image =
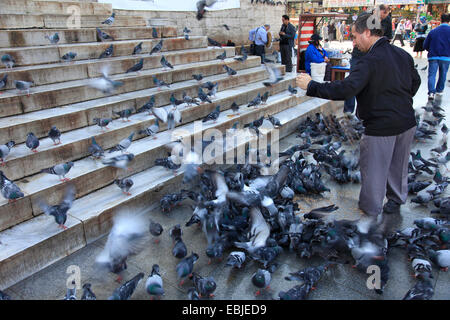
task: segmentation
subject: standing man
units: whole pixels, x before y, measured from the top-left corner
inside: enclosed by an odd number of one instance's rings
[[[416,123],[413,105],[413,97],[416,93],[421,83],[419,74],[415,68],[413,58],[403,49],[390,45],[389,40],[382,36],[384,31],[375,27],[368,20],[374,16],[368,13],[364,13],[359,16],[352,28],[353,44],[366,54],[362,56],[348,77],[341,81],[336,81],[329,83],[319,83],[311,80],[310,75],[302,74],[297,77],[297,85],[307,91],[306,95],[334,100],[344,100],[356,95],[357,103],[357,116],[362,119],[365,130],[360,143],[360,162],[362,183],[359,199],[359,206],[368,216],[376,216],[383,212],[388,213],[399,213],[401,204],[405,203],[408,193],[407,180],[409,155],[416,128]],[[383,206],[385,195],[388,199],[387,203]]]
[[[409,40],[410,40],[411,36],[410,36],[412,29],[412,23],[410,19],[407,19],[405,25],[406,39]]]
[[[392,44],[394,44],[396,40],[400,40],[401,46],[404,47],[404,43],[403,38],[405,32],[405,28],[404,21],[403,19],[398,23],[397,27],[395,31],[395,35],[393,41],[392,39]]]
[[[289,21],[289,16],[283,14],[282,19],[282,24],[281,29],[279,33],[280,37],[280,50],[281,54],[282,64],[286,66],[286,72],[292,72],[292,48],[294,48],[295,28]]]
[[[258,28],[257,27],[255,38],[255,55],[261,57],[261,63],[264,64],[265,56],[265,44],[266,46],[268,40],[267,33],[270,28],[270,25],[266,24],[265,25]]]
[[[392,40],[393,36],[392,31],[393,30],[392,25],[393,24],[391,16],[389,13],[389,7],[384,5],[380,5],[379,8],[381,21],[381,25],[383,33],[383,37],[384,36],[388,38],[388,40]]]
[[[342,42],[343,42],[346,30],[346,22],[344,21],[342,21],[341,25],[339,27],[340,38],[339,41]]]
[[[431,31],[427,36],[423,45],[424,49],[428,51],[428,61],[429,65],[428,72],[428,95],[430,100],[434,100],[435,94],[442,95],[445,87],[446,76],[450,65],[450,28],[449,24],[450,20],[450,13],[445,13],[441,15],[441,25]],[[435,88],[436,78],[436,74],[439,69],[439,76],[437,84]]]

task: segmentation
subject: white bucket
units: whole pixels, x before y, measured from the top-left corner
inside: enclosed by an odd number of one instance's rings
[[[311,74],[312,80],[316,81],[317,82],[324,82],[324,80],[326,68],[327,63],[323,62],[324,63],[311,63]]]

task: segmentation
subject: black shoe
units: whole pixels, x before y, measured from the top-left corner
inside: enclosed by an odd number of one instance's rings
[[[388,200],[388,202],[384,205],[383,210],[384,213],[389,214],[399,214],[400,212],[400,204],[392,200]]]

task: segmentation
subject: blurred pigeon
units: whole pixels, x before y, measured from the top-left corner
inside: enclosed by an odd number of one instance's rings
[[[163,44],[163,40],[160,40],[158,44],[154,47],[152,49],[149,54],[152,55],[153,53],[157,53],[161,51]]]
[[[137,110],[138,113],[146,111],[148,111],[150,115],[151,113],[151,111],[155,103],[155,97],[154,95],[150,97],[148,102],[143,105],[142,107]]]
[[[419,274],[419,279],[415,286],[408,291],[403,299],[404,300],[430,300],[432,297],[434,293],[434,286],[432,281],[431,280],[429,275],[425,275],[421,274],[420,276]]]
[[[3,145],[0,145],[0,165],[3,166],[5,165],[4,161],[10,152],[11,148],[12,148],[15,146],[15,142],[11,140],[12,141],[10,141]]]
[[[201,87],[199,87],[198,94],[198,98],[200,99],[202,104],[206,102],[211,103],[213,102],[209,99],[207,94],[205,94]]]
[[[192,31],[190,30],[189,30],[186,26],[183,30],[183,32],[185,40],[189,40],[189,33]]]
[[[220,105],[217,105],[215,109],[215,110],[210,113],[204,118],[203,118],[202,122],[206,122],[210,120],[213,120],[214,122],[215,123],[218,118],[220,114]]]
[[[190,256],[185,258],[178,263],[176,267],[177,277],[179,279],[181,279],[179,285],[182,286],[184,282],[184,277],[185,279],[188,275],[192,274],[195,262],[199,259],[199,255],[193,252]]]
[[[8,74],[5,74],[1,80],[0,78],[0,89],[4,89],[2,88],[6,87],[7,83]],[[1,91],[0,93],[1,95]]]
[[[173,69],[173,68],[172,64],[169,63],[164,56],[165,55],[163,55],[160,61],[160,62],[164,69],[169,68],[169,69]]]
[[[104,151],[100,145],[96,142],[95,137],[91,137],[91,144],[89,147],[88,151],[91,156],[98,159],[104,156]]]
[[[34,135],[35,134],[31,132],[27,134],[26,145],[32,152],[39,152],[36,150],[40,144],[39,139]]]
[[[273,116],[269,115],[268,119],[272,124],[275,127],[281,127],[282,125],[279,119]]]
[[[46,35],[45,34],[45,38],[49,40],[51,44],[57,44],[59,41],[60,40],[58,32],[56,32],[56,33],[50,36]]]
[[[442,146],[431,149],[431,151],[436,152],[436,153],[440,154],[446,151],[447,149],[447,142],[444,142]]]
[[[97,33],[97,37],[99,38],[101,42],[108,40],[114,41],[114,38],[108,34],[104,32],[99,28],[97,27],[96,29]]]
[[[191,106],[192,104],[199,105],[199,102],[196,101],[196,99],[194,99],[186,94],[187,93],[183,91],[183,102],[187,104],[187,106]]]
[[[145,286],[147,293],[151,295],[151,299],[152,301],[154,296],[158,297],[159,300],[162,295],[164,295],[163,282],[162,278],[159,272],[159,265],[155,264],[152,267],[152,271],[151,273],[147,279]]]
[[[76,193],[74,185],[69,185],[66,190],[63,200],[59,205],[49,206],[44,200],[39,200],[39,207],[45,214],[50,215],[54,217],[55,221],[61,229],[65,230],[68,228],[64,225],[67,219],[67,212],[71,207],[75,198]]]
[[[10,180],[4,175],[3,171],[0,171],[0,190],[4,198],[8,200],[9,203],[17,201],[18,198],[24,197],[24,194],[20,189],[14,182]]]
[[[0,290],[0,300],[11,300],[11,297],[7,294]]]
[[[271,276],[270,272],[264,269],[258,269],[253,275],[251,279],[253,284],[254,285],[258,288],[261,289],[265,289],[269,288],[269,285],[271,280]],[[256,296],[261,294],[261,290],[257,290],[255,293]]]
[[[155,160],[155,166],[163,166],[163,167],[173,171],[174,175],[178,174],[177,173],[177,168],[178,170],[181,166],[182,165],[176,162],[178,158],[174,155],[172,155],[166,158],[160,158]]]
[[[182,240],[181,236],[179,236],[175,238],[175,242],[174,246],[172,250],[172,255],[177,258],[180,259],[186,257],[187,253],[187,248],[183,241]]]
[[[83,290],[83,294],[82,295],[81,300],[97,300],[96,296],[92,290],[91,288],[91,284],[89,283],[87,283],[82,286]]]
[[[209,96],[216,98],[216,94],[218,89],[218,85],[219,85],[217,81],[212,87],[208,93],[208,97]]]
[[[157,79],[156,76],[152,75],[154,76],[152,76],[154,85],[156,85],[158,87],[158,91],[160,91],[162,86],[166,86],[166,87],[170,88],[170,85],[161,80]]]
[[[261,103],[265,105],[269,96],[269,91],[266,91],[261,98]]]
[[[233,59],[241,62],[242,62],[246,61],[248,57],[247,51],[245,49],[243,45],[242,45],[241,49],[241,53],[242,57],[236,57]]]
[[[221,25],[228,31],[230,30],[229,26],[226,24]]]
[[[235,104],[237,103],[235,102],[234,101],[230,107],[235,115],[239,115],[239,105]]]
[[[230,266],[235,268],[239,268],[240,269],[245,261],[246,257],[245,253],[240,251],[234,251],[232,252],[231,252],[227,259],[227,261],[226,266]]]
[[[161,235],[163,231],[163,226],[162,228],[161,224],[157,223],[150,219],[150,223],[149,228],[150,234],[155,237],[159,237]],[[155,243],[159,243],[159,239],[154,239]]]
[[[261,104],[262,100],[261,102],[261,96],[259,92],[256,98],[255,97],[252,101],[251,100],[247,106],[248,107],[256,107]]]
[[[293,95],[297,94],[297,89],[294,88],[290,85],[289,84],[288,91],[289,91],[291,95]]]
[[[111,25],[114,23],[115,17],[115,13],[113,12],[110,17],[109,17],[104,21],[100,24],[104,24]]]
[[[112,295],[107,299],[110,300],[129,300],[134,292],[139,283],[142,279],[144,277],[144,273],[139,273],[139,274],[119,287],[119,288],[115,289]]]
[[[196,80],[200,82],[203,78],[203,75],[201,74],[193,74],[192,77]]]
[[[157,30],[154,26],[152,29],[152,37],[154,38],[158,38],[158,35]]]
[[[445,250],[438,250],[436,251],[432,249],[428,249],[427,252],[428,256],[432,262],[436,264],[442,270],[446,272],[450,266],[450,251],[449,249]]]
[[[48,134],[48,135],[51,139],[55,145],[61,144],[61,139],[60,141],[61,134],[60,130],[55,126],[52,126]]]
[[[118,145],[110,149],[109,153],[111,153],[115,151],[121,151],[123,154],[128,149],[132,142],[135,132],[132,132],[128,137],[120,141]]]
[[[152,111],[153,115],[162,122],[167,123],[167,127],[169,131],[170,130],[174,129],[176,125],[182,122],[182,118],[181,114],[177,108],[178,107],[173,107],[168,111],[164,108],[153,108]]]
[[[71,62],[76,58],[77,54],[78,53],[73,52],[69,52],[65,54],[61,57],[61,61],[62,60],[66,62]]]
[[[214,297],[213,293],[216,289],[217,285],[213,277],[212,276],[205,278],[201,276],[194,272],[193,272],[191,277],[193,281],[195,289],[196,289],[200,298],[205,297]]]
[[[114,48],[112,43],[107,49],[106,48],[104,52],[102,52],[102,53],[99,57],[99,59],[107,58],[112,57],[112,56],[114,52]]]
[[[278,68],[268,64],[265,64],[266,71],[269,73],[269,81],[267,82],[263,82],[263,86],[264,85],[267,87],[274,85],[282,80],[283,80],[283,75],[282,77],[281,73]]]
[[[224,61],[224,60],[226,57],[226,50],[224,50],[222,54],[219,55],[215,58],[223,61]]]
[[[130,121],[129,118],[130,115],[132,114],[133,110],[132,108],[128,108],[120,111],[113,111],[113,113],[121,118],[124,123],[126,118],[127,120],[125,121]]]
[[[194,287],[192,287],[188,289],[188,299],[191,300],[200,300],[198,293]]]
[[[15,64],[15,60],[12,56],[8,54],[4,54],[1,59],[1,61],[5,66],[7,68],[13,68],[13,67]]]
[[[66,162],[68,163],[58,164],[52,167],[41,170],[41,173],[46,173],[56,175],[60,178],[60,181],[67,181],[71,180],[69,178],[65,178],[65,176],[70,170],[74,165],[74,163],[72,162]]]
[[[142,52],[142,46],[143,42],[141,42],[135,46],[133,50],[132,55],[139,54]]]
[[[305,300],[307,296],[311,290],[311,285],[308,283],[303,283],[305,284],[298,285],[292,288],[286,292],[282,291],[279,292],[279,296],[280,300]]]
[[[33,82],[30,82],[18,80],[14,80],[15,88],[22,92],[25,91],[26,91],[28,96],[30,96],[30,88],[33,84]]]
[[[215,40],[211,38],[208,37],[208,43],[213,46],[222,47],[222,44],[221,44]]]
[[[104,165],[111,166],[122,169],[127,169],[128,167],[129,162],[130,162],[135,158],[134,154],[123,154],[118,156],[111,158],[104,159],[102,162]]]
[[[205,8],[206,7],[210,7],[219,0],[201,0],[196,3],[197,11],[197,16],[196,14],[197,20],[201,20],[206,11]]]
[[[135,72],[139,72],[143,67],[143,63],[144,59],[142,57],[138,62],[127,70],[126,73]]]
[[[129,191],[131,187],[132,187],[134,183],[132,179],[128,178],[123,178],[125,179],[116,179],[114,180],[114,184],[115,184],[121,189],[123,193],[129,196],[132,194]]]
[[[170,99],[169,99],[172,104],[173,107],[177,107],[179,105],[185,103],[183,102],[185,101],[176,99],[174,94],[172,93],[170,97]]]
[[[108,77],[106,72],[104,72],[102,77],[100,78],[93,79],[89,82],[89,86],[96,89],[101,91],[104,94],[109,94],[113,93],[116,89],[124,84],[122,81],[119,81],[113,80],[109,78]]]
[[[107,127],[113,120],[110,118],[94,118],[93,121],[93,123],[98,125],[102,130],[103,128],[110,129]]]
[[[159,132],[160,127],[159,125],[159,121],[160,120],[156,119],[154,124],[153,124],[144,130],[140,130],[139,133],[140,134],[144,134],[144,133],[151,137],[153,137],[153,139],[157,139],[158,138],[154,135]]]
[[[232,76],[237,74],[237,72],[233,69],[230,67],[226,65],[223,65],[223,67],[226,71],[229,76]]]

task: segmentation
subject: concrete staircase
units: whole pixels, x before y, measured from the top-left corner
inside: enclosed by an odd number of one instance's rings
[[[265,115],[276,115],[283,124],[279,132],[281,138],[293,132],[304,116],[320,111],[326,113],[335,112],[340,105],[326,100],[290,95],[287,89],[289,85],[295,86],[295,75],[287,74],[283,80],[268,89],[261,84],[268,76],[258,57],[251,56],[243,63],[234,60],[235,47],[217,48],[208,47],[206,37],[193,36],[188,41],[177,35],[175,26],[157,26],[158,38],[152,40],[152,29],[139,17],[117,16],[114,25],[106,28],[100,23],[112,13],[111,5],[93,2],[19,1],[9,0],[2,4],[0,16],[0,56],[9,53],[17,61],[14,69],[0,69],[0,77],[8,73],[8,83],[0,95],[0,144],[14,139],[16,145],[6,159],[2,171],[21,188],[26,196],[13,203],[0,198],[0,290],[5,289],[94,241],[109,232],[114,214],[119,210],[154,206],[165,193],[181,189],[182,169],[176,175],[162,167],[154,167],[154,159],[168,155],[165,145],[172,140],[172,134],[163,124],[156,140],[136,133],[154,123],[154,117],[145,113],[133,114],[128,122],[114,120],[106,131],[93,124],[95,117],[113,117],[113,112],[129,108],[138,109],[154,94],[157,107],[169,105],[169,98],[172,93],[180,100],[183,90],[193,97],[197,96],[199,83],[192,79],[192,74],[202,73],[207,81],[219,82],[219,90],[213,103],[190,107],[180,106],[183,121],[175,130],[182,130],[187,137],[202,133],[194,131],[194,121],[200,120],[220,104],[222,112],[216,123],[206,122],[200,131],[214,128],[224,132],[238,120],[241,126]],[[74,205],[69,211],[65,231],[59,229],[53,218],[42,214],[38,201],[43,198],[51,205],[61,202],[68,182],[60,182],[57,176],[39,173],[42,169],[68,161],[76,163],[68,175],[77,190]],[[128,151],[136,155],[128,171],[109,167],[88,157],[91,136],[107,151],[132,132],[136,132],[133,143]],[[101,75],[101,70],[108,65],[111,78],[125,82],[114,94],[106,95],[88,86],[88,81]],[[79,5],[87,17],[79,29],[65,29],[61,22],[66,16],[65,9],[71,5]],[[134,182],[130,196],[123,195],[113,183],[114,178],[129,176]],[[256,108],[246,108],[247,103],[259,93],[269,90],[270,94],[267,104]],[[27,132],[34,132],[41,142],[37,153],[31,152],[25,145]],[[13,80],[34,81],[29,97],[13,88]],[[47,136],[49,130],[54,124],[62,131],[61,144],[55,146]],[[228,52],[225,62],[239,73],[231,78],[224,72],[223,63],[215,57],[224,51]],[[111,42],[97,42],[96,26],[116,38]],[[152,74],[170,84],[170,89],[157,90],[152,83]],[[142,72],[125,74],[126,70],[140,59],[145,58]],[[68,51],[78,52],[74,63],[61,62],[60,57]],[[148,51],[164,37],[163,52],[149,56]],[[97,58],[112,43],[115,48],[114,57],[103,59]],[[59,31],[61,41],[56,45],[49,45],[45,35],[50,35]],[[175,68],[167,71],[161,68],[160,61],[162,53]],[[240,116],[233,116],[229,106],[234,102],[241,106]],[[144,42],[141,55],[130,55],[138,42]],[[105,156],[117,156],[119,151]],[[279,67],[284,74],[284,66]]]

